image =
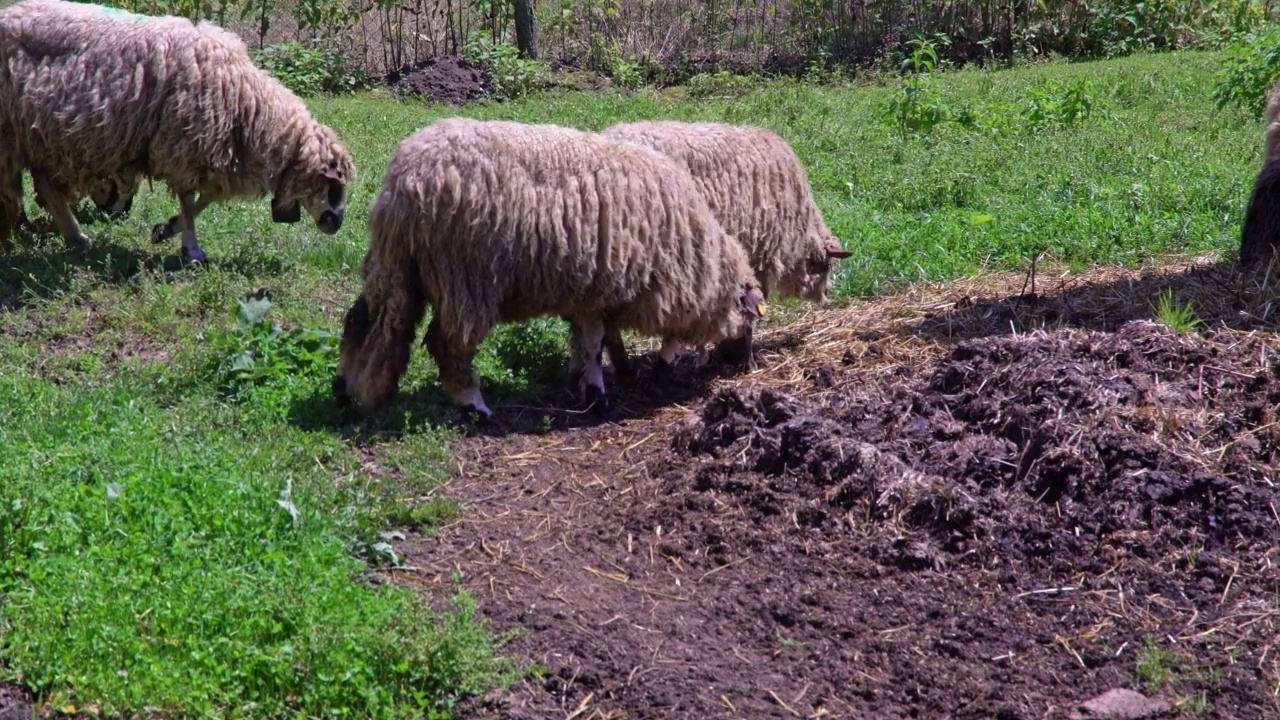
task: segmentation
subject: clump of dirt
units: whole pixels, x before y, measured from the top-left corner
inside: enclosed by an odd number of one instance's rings
[[[1279,363],[1269,363],[1252,342],[1220,347],[1177,336],[1160,324],[1132,323],[1116,334],[1070,333],[964,342],[922,382],[854,387],[830,406],[816,409],[780,391],[723,389],[675,437],[674,448],[686,454],[732,459],[700,466],[691,490],[735,496],[749,512],[751,532],[768,534],[770,527],[842,535],[854,524],[869,535],[863,548],[869,559],[905,569],[942,568],[954,562],[1015,565],[1033,569],[1100,573],[1110,568],[1116,546],[1142,534],[1141,554],[1156,557],[1193,545],[1213,551],[1276,537],[1279,528],[1270,508],[1280,503],[1275,486],[1279,435],[1273,413],[1280,400]],[[684,477],[668,478],[672,494],[690,490]]]
[[[413,65],[407,65],[388,74],[384,80],[385,84],[401,95],[415,96],[442,103],[461,104],[482,98],[487,92],[487,81],[481,69],[455,57],[430,58]]]
[[[4,682],[0,682],[0,720],[26,720],[40,715],[30,693],[25,689],[19,686]]]
[[[867,369],[836,363],[801,368],[811,387],[724,386],[677,422],[661,417],[537,437],[466,441],[458,450],[461,479],[452,487],[469,506],[463,521],[405,550],[409,560],[443,585],[457,571],[498,630],[524,629],[507,650],[549,671],[471,709],[479,716],[688,717],[1066,718],[1081,712],[1080,704],[1115,688],[1136,689],[1208,718],[1280,717],[1273,690],[1280,678],[1280,660],[1271,649],[1280,634],[1280,458],[1278,346],[1261,335],[1180,336],[1162,326],[1134,321],[1113,333],[1069,331],[963,341],[941,360],[923,366]]]

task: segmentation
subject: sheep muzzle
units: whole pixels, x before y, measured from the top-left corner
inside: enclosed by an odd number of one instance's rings
[[[331,389],[336,405],[340,408],[345,408],[351,406],[351,396],[348,390],[346,379],[343,375],[338,375],[333,378],[331,382]]]
[[[279,204],[274,199],[271,206],[272,216],[272,221],[276,223],[287,224],[293,224],[299,222],[301,217],[301,211],[300,204],[296,201],[283,206]]]
[[[343,220],[343,213],[339,211],[327,210],[323,210],[317,224],[320,230],[327,234],[335,234],[341,227]]]

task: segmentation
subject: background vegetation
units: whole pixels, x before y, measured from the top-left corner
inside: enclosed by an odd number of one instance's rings
[[[1173,3],[875,0],[860,3],[638,0],[540,1],[543,59],[521,58],[512,44],[511,13],[503,2],[362,0],[125,0],[128,9],[206,17],[237,27],[259,50],[258,61],[304,95],[351,148],[360,172],[343,232],[328,238],[305,226],[273,226],[262,203],[230,203],[202,214],[200,231],[214,264],[199,271],[179,267],[175,248],[150,245],[148,227],[173,213],[163,185],[144,189],[130,218],[87,226],[100,243],[88,253],[67,253],[52,232],[21,237],[0,261],[0,677],[21,683],[58,707],[130,713],[153,707],[175,716],[447,717],[460,698],[504,682],[511,668],[494,659],[501,646],[444,578],[434,579],[426,608],[415,595],[377,583],[369,568],[395,566],[394,533],[425,531],[459,511],[436,493],[449,474],[450,413],[425,353],[416,353],[399,402],[373,417],[335,411],[326,390],[342,314],[355,295],[368,208],[396,143],[437,117],[458,114],[597,129],[618,121],[654,117],[719,120],[768,126],[790,141],[804,163],[827,223],[854,256],[842,262],[835,284],[836,299],[1025,263],[1045,253],[1074,265],[1144,262],[1164,253],[1232,252],[1262,142],[1257,112],[1280,70],[1280,46],[1267,4],[1242,0]],[[535,403],[563,390],[564,326],[549,319],[500,329],[486,342],[477,361],[492,405]],[[371,86],[382,71],[437,53],[461,53],[501,79],[489,91],[515,100],[458,109],[404,101]],[[607,74],[613,84],[602,92],[538,91],[563,62]]]

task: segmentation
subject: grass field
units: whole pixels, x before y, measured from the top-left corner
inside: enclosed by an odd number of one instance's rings
[[[494,658],[500,645],[460,595],[451,613],[430,613],[413,595],[371,582],[367,565],[396,562],[381,545],[388,530],[425,529],[459,511],[434,490],[450,476],[448,411],[425,353],[416,354],[399,403],[373,417],[351,420],[333,410],[327,391],[342,314],[355,295],[369,208],[395,144],[435,118],[452,114],[597,128],[622,120],[655,117],[720,120],[769,126],[791,142],[804,163],[829,227],[855,255],[844,261],[835,284],[836,298],[886,292],[914,281],[1020,267],[1042,251],[1073,266],[1142,262],[1162,253],[1233,252],[1248,188],[1260,163],[1261,126],[1244,112],[1215,110],[1207,96],[1218,55],[1186,52],[1088,64],[1045,64],[1003,71],[967,71],[939,77],[940,100],[957,108],[984,105],[995,121],[975,128],[946,124],[926,137],[903,138],[883,118],[893,87],[813,86],[790,81],[721,89],[696,98],[681,90],[619,94],[546,93],[521,102],[453,109],[401,102],[379,94],[313,101],[312,108],[349,144],[360,173],[342,232],[331,238],[306,225],[272,225],[266,202],[229,204],[207,210],[197,227],[213,266],[198,271],[178,267],[176,247],[149,244],[149,227],[173,213],[163,187],[145,189],[127,220],[86,226],[98,244],[88,253],[67,253],[54,235],[20,238],[0,261],[0,654],[0,677],[22,683],[56,705],[129,712],[153,707],[198,716],[397,716],[425,708],[446,714],[456,698],[503,682],[510,670]],[[563,364],[563,326],[549,320],[499,330],[487,341],[478,364],[493,407],[548,392]],[[1083,79],[1095,111],[1081,124],[1031,126],[1026,112],[1047,90]],[[274,303],[264,317],[287,331],[277,335],[251,315],[236,329],[237,302],[263,288]]]

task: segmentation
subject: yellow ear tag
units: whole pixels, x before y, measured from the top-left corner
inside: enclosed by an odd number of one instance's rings
[[[761,317],[767,316],[767,305],[763,302],[759,302],[757,308],[758,312]]]

